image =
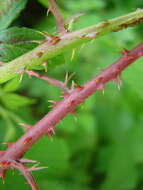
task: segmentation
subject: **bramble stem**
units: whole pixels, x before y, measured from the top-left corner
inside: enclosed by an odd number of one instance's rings
[[[0,163],[2,163],[8,160],[16,160],[20,158],[24,155],[24,153],[28,151],[34,143],[40,139],[43,135],[47,135],[47,132],[54,128],[54,126],[62,120],[65,116],[73,111],[79,104],[83,103],[86,98],[87,100],[87,98],[98,90],[103,90],[105,84],[110,81],[115,81],[119,77],[123,70],[136,60],[142,56],[143,56],[143,43],[142,43],[136,47],[132,50],[123,52],[124,56],[108,67],[104,70],[98,75],[88,82],[83,86],[78,87],[71,91],[69,95],[65,96],[63,100],[62,100],[57,104],[55,108],[46,115],[33,127],[27,131],[25,135],[24,135],[15,143],[9,148],[5,151],[5,153],[0,156]]]
[[[68,33],[60,37],[60,39],[55,43],[49,43],[49,41],[44,42],[33,50],[23,55],[12,61],[1,66],[0,67],[0,83],[7,81],[18,75],[19,75],[19,71],[23,69],[27,69],[31,66],[38,65],[36,64],[41,64],[49,59],[54,57],[57,55],[61,54],[61,53],[78,46],[84,43],[109,33],[118,31],[137,24],[143,21],[143,10],[138,10],[134,12],[127,15],[115,18],[90,27],[80,30],[74,32]]]

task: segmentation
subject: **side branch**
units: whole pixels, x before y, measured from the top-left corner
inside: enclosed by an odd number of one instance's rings
[[[12,61],[1,66],[0,67],[0,83],[4,82],[18,75],[21,70],[27,69],[31,66],[43,63],[49,59],[54,57],[66,51],[84,43],[97,38],[104,35],[112,32],[116,32],[120,30],[124,29],[130,26],[133,26],[143,21],[143,10],[138,10],[134,12],[124,16],[118,17],[117,18],[102,22],[101,23],[94,26],[88,27],[84,29],[69,33],[66,33],[66,34],[59,37],[55,36],[53,38],[50,42],[46,39],[43,43],[33,50],[27,53]]]
[[[49,2],[50,8],[49,9],[53,14],[57,22],[58,30],[59,28],[59,33],[62,35],[66,33],[65,24],[64,20],[61,15],[59,11],[58,10],[57,4],[56,4],[55,0],[48,0]]]
[[[79,86],[71,91],[70,94],[66,95],[63,100],[62,100],[56,105],[52,111],[51,111],[43,118],[33,127],[26,132],[26,134],[21,137],[18,141],[11,146],[4,152],[3,151],[0,155],[0,163],[2,163],[8,161],[10,162],[15,161],[21,158],[24,154],[26,152],[30,149],[32,145],[44,135],[47,135],[47,132],[55,127],[55,125],[61,121],[65,116],[75,110],[76,107],[80,104],[84,102],[84,100],[94,93],[98,90],[102,90],[103,89],[105,84],[110,81],[116,81],[116,80],[121,74],[123,70],[140,57],[143,56],[143,43],[142,43],[136,47],[132,50],[123,52],[124,56],[118,60],[110,66],[104,70],[98,75],[90,81],[88,82],[83,86]],[[0,169],[2,168],[2,164],[0,164]],[[9,167],[5,168],[6,169]]]
[[[38,73],[31,70],[26,70],[28,71],[24,71],[30,76],[34,76],[38,78],[42,79],[46,81],[52,85],[59,87],[63,92],[68,93],[69,91],[69,90],[66,85],[66,80],[65,83],[62,82],[50,77],[42,75]]]

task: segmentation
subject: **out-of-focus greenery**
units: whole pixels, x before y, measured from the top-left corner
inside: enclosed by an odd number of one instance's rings
[[[52,138],[44,137],[38,142],[26,153],[25,157],[36,160],[41,161],[41,165],[50,167],[46,170],[34,172],[33,174],[39,186],[43,190],[51,189],[58,190],[143,190],[143,81],[143,60],[142,58],[137,61],[121,75],[122,84],[119,92],[116,84],[112,82],[105,87],[105,94],[98,92],[87,100],[77,110],[76,116],[69,115],[56,127],[56,133]],[[29,78],[25,74],[21,83],[18,78],[0,86],[0,142],[15,141],[23,134],[23,130],[18,123],[27,123],[33,125],[50,110],[48,100],[50,99],[59,100],[61,94],[60,90],[35,77]],[[75,72],[73,79],[80,84],[84,83],[100,72],[104,68],[112,63],[120,56],[120,52],[125,48],[131,48],[138,44],[142,39],[143,23],[138,26],[109,35],[87,44],[83,47],[75,49],[75,57],[71,60],[72,52],[68,52],[62,56],[62,65],[48,71],[48,75],[56,78],[63,81],[67,72],[71,73]],[[123,15],[138,8],[143,8],[143,0],[98,0],[58,0],[60,10],[65,18],[81,12],[85,14],[74,24],[73,29],[78,29],[118,16]],[[11,26],[21,26],[33,28],[37,30],[51,32],[55,31],[55,21],[52,15],[46,16],[46,10],[47,0],[29,0],[26,7],[17,19],[13,22]],[[25,179],[17,171],[14,176],[10,170],[7,175],[5,186],[0,181],[0,190],[6,190],[12,188],[15,190],[27,190],[31,188],[25,183]],[[21,54],[18,49],[15,49],[16,56]],[[1,145],[1,149],[5,149],[5,145]],[[20,51],[27,51],[26,49]]]

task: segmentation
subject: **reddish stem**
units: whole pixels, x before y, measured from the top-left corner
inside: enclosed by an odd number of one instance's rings
[[[49,8],[53,14],[57,22],[58,28],[61,35],[62,33],[62,35],[66,33],[67,32],[65,28],[65,24],[64,20],[61,15],[59,11],[56,3],[55,0],[48,0],[49,2],[50,8]]]
[[[0,163],[6,160],[16,160],[22,157],[24,153],[28,151],[35,142],[44,135],[46,135],[48,130],[52,127],[54,126],[62,120],[66,115],[70,113],[80,104],[87,98],[98,90],[102,90],[104,86],[104,84],[112,80],[115,80],[120,75],[122,71],[137,59],[143,55],[143,43],[142,43],[136,47],[132,50],[124,53],[124,56],[118,60],[90,81],[85,84],[82,88],[78,88],[74,89],[71,93],[58,103],[56,107],[46,115],[32,128],[15,143],[9,148],[6,150],[4,154],[1,154],[0,159]]]
[[[28,70],[24,72],[26,72],[29,76],[34,76],[44,80],[55,86],[59,87],[61,90],[68,93],[70,91],[67,87],[66,84],[60,81],[44,75],[42,75],[34,71]]]

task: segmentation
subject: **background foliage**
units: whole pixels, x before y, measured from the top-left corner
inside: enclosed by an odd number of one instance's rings
[[[93,189],[100,190],[143,190],[143,89],[143,73],[142,59],[140,59],[124,72],[122,79],[122,84],[120,92],[114,82],[106,85],[104,97],[100,91],[91,97],[81,106],[77,110],[76,120],[72,115],[67,116],[57,127],[56,133],[52,139],[45,137],[33,146],[31,150],[26,155],[28,158],[41,161],[41,164],[50,167],[46,170],[34,173],[37,182],[42,190],[52,189],[57,190],[89,190]],[[19,127],[18,123],[23,123],[34,124],[45,114],[50,110],[48,100],[53,99],[58,100],[61,95],[59,89],[48,84],[44,81],[33,77],[29,79],[25,73],[23,81],[19,83],[20,77],[14,79],[0,86],[0,142],[14,141],[20,137],[23,133],[23,129]],[[46,16],[47,0],[25,0],[15,1],[17,0],[6,1],[0,0],[0,61],[10,61],[37,46],[34,40],[43,40],[43,37],[34,29],[51,33],[56,31],[55,22],[52,15]],[[118,58],[123,48],[130,48],[142,41],[142,36],[143,24],[139,26],[106,36],[99,39],[92,43],[87,44],[81,48],[77,48],[75,57],[71,60],[71,51],[50,61],[49,66],[48,75],[63,81],[67,70],[70,73],[75,72],[73,79],[80,84],[84,83]],[[74,24],[73,29],[81,28],[118,16],[123,15],[137,8],[143,8],[143,4],[142,0],[89,0],[70,0],[66,1],[59,0],[60,10],[65,18],[81,12],[85,14]],[[0,181],[0,189],[5,190],[11,188],[18,190],[27,190],[31,188],[24,183],[23,177],[16,173],[14,176],[10,170],[4,186]],[[49,67],[51,62],[62,65],[53,68]],[[1,144],[1,149],[5,149],[5,145]],[[28,27],[32,29],[20,28],[16,27]],[[18,17],[18,13],[23,10]],[[41,70],[43,68],[36,68]]]

